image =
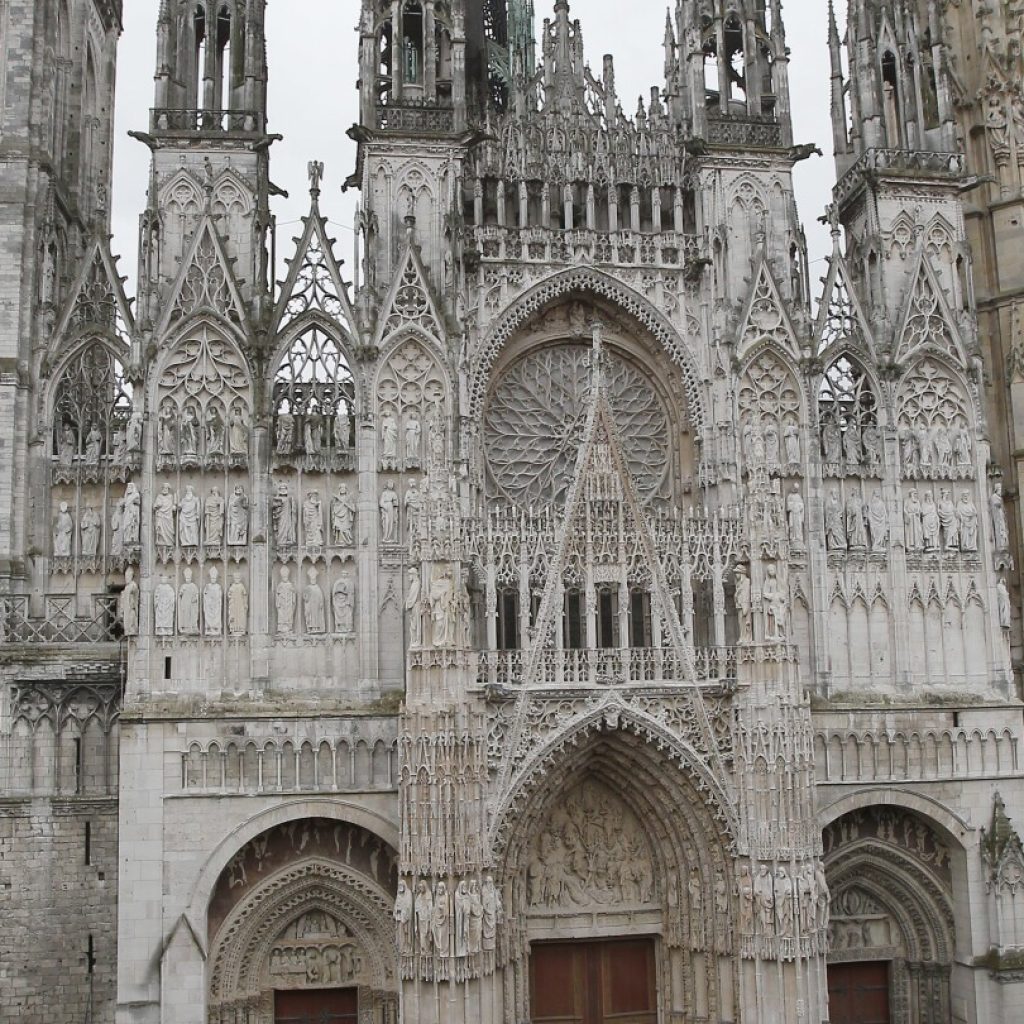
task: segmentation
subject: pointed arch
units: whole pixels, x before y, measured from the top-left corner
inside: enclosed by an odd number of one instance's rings
[[[742,450],[745,467],[764,466],[771,475],[802,474],[802,466],[792,463],[785,451],[783,440],[796,427],[799,431],[806,422],[806,407],[804,391],[788,356],[766,341],[752,350],[739,378],[737,401]]]
[[[410,241],[400,258],[389,293],[383,305],[377,335],[377,344],[382,345],[397,334],[410,328],[419,330],[426,338],[433,339],[434,347],[443,347],[447,337],[447,332],[439,304],[435,298],[417,246]]]
[[[961,367],[969,365],[965,348],[957,326],[946,301],[940,281],[924,249],[918,255],[918,264],[912,275],[902,322],[897,334],[896,354],[895,361],[901,365],[906,365],[926,353],[938,354]]]
[[[844,476],[851,475],[878,476],[882,473],[884,457],[881,429],[882,410],[877,382],[857,355],[845,349],[838,352],[822,373],[817,396],[817,419],[820,431],[823,472],[828,476]]]
[[[837,244],[827,275],[815,329],[815,349],[818,356],[825,360],[832,360],[842,350],[851,350],[863,356],[866,363],[874,362],[875,358],[875,347],[872,333],[856,290],[852,286],[846,262],[839,251]]]

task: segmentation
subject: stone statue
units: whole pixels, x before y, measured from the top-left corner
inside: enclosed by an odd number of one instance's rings
[[[468,955],[469,941],[470,900],[468,884],[465,879],[458,881],[453,897],[454,919],[454,956],[463,957]]]
[[[53,532],[53,556],[59,558],[70,558],[72,554],[74,527],[74,521],[70,513],[68,502],[62,501],[59,505]]]
[[[828,550],[846,551],[848,546],[844,511],[837,489],[833,489],[825,506],[825,523],[826,543]]]
[[[940,547],[940,520],[938,511],[936,507],[933,494],[926,490],[922,500],[922,523],[923,545],[926,552],[938,551]]]
[[[455,586],[451,570],[445,570],[432,580],[430,590],[430,606],[433,629],[433,647],[446,647],[454,643],[454,608]]]
[[[433,949],[433,927],[434,905],[428,882],[422,878],[417,885],[414,906],[419,955],[424,956],[429,956]]]
[[[140,590],[135,578],[135,573],[133,567],[128,567],[125,571],[125,585],[119,597],[118,604],[118,617],[122,625],[123,632],[126,637],[136,637],[139,632]]]
[[[380,497],[379,501],[381,528],[381,541],[385,544],[394,544],[398,542],[398,521],[399,499],[393,482],[388,481]]]
[[[232,582],[228,592],[228,629],[231,636],[235,637],[246,635],[248,628],[248,622],[249,602],[248,593],[240,575],[236,573],[232,578]]]
[[[932,435],[926,426],[922,425],[915,430],[917,455],[920,474],[923,479],[931,479],[933,474],[934,441]]]
[[[154,531],[155,541],[158,546],[170,548],[174,548],[176,535],[175,521],[177,510],[177,505],[169,484],[165,483],[154,501],[153,509],[154,517]]]
[[[218,488],[214,486],[204,503],[204,540],[206,545],[218,547],[222,545],[224,537],[225,502]]]
[[[872,551],[878,553],[886,551],[888,543],[889,531],[889,516],[885,501],[880,490],[875,488],[867,507],[867,519],[870,535]]]
[[[851,492],[847,499],[845,522],[849,551],[863,551],[867,549],[867,535],[863,501],[859,494]]]
[[[932,431],[932,447],[935,457],[936,471],[941,478],[948,478],[952,475],[953,449],[949,433],[944,426],[940,425]]]
[[[167,459],[173,458],[177,453],[176,431],[177,417],[174,407],[169,401],[162,405],[159,413],[158,430],[158,444],[159,454]]]
[[[801,462],[801,454],[800,433],[798,425],[795,421],[791,420],[785,424],[783,432],[783,444],[785,452],[786,465],[791,471],[799,467]]]
[[[246,456],[249,452],[249,441],[250,425],[241,404],[236,404],[232,409],[230,416],[230,422],[228,432],[229,453],[233,456]]]
[[[469,955],[475,955],[482,952],[483,944],[483,901],[479,882],[474,878],[469,884],[469,910],[468,941],[467,946]]]
[[[394,470],[398,468],[398,438],[399,430],[397,421],[391,412],[387,410],[381,418],[381,466],[383,470]]]
[[[342,482],[331,504],[331,519],[332,539],[335,546],[342,547],[352,547],[354,543],[354,524],[356,512],[356,505],[349,495],[348,486]]]
[[[201,506],[192,486],[188,485],[185,490],[185,494],[178,507],[178,527],[179,541],[182,547],[198,547],[200,538],[200,528]]]
[[[993,493],[990,498],[990,515],[993,532],[993,541],[997,552],[1006,552],[1009,548],[1009,534],[1001,483],[994,483]]]
[[[422,425],[418,416],[414,411],[406,418],[405,427],[405,461],[407,466],[415,467],[420,464]]]
[[[749,642],[753,640],[752,614],[752,600],[751,581],[744,567],[738,565],[735,570],[735,604],[738,616],[740,642]]]
[[[791,938],[794,934],[794,917],[793,884],[787,870],[780,865],[775,871],[775,900],[777,919],[777,932],[780,938]]]
[[[816,862],[814,871],[815,885],[815,894],[817,909],[817,927],[822,930],[828,928],[830,912],[830,894],[824,867],[820,862]]]
[[[305,543],[308,547],[322,547],[324,542],[324,524],[322,504],[319,492],[314,490],[307,493],[303,506],[303,527]]]
[[[788,601],[778,578],[776,566],[771,564],[766,567],[766,573],[762,588],[762,598],[765,616],[765,640],[770,641],[778,641],[785,640],[787,636],[787,615]]]
[[[955,433],[953,444],[958,474],[963,477],[969,476],[972,460],[972,448],[970,436],[965,428],[958,428]]]
[[[198,411],[192,404],[185,408],[180,431],[180,451],[183,461],[194,460],[198,454],[199,442],[199,431],[200,427]]]
[[[483,913],[482,930],[482,947],[484,951],[490,952],[496,950],[497,925],[503,922],[504,915],[501,896],[492,878],[489,874],[484,880],[481,895]]]
[[[399,953],[403,955],[412,955],[414,951],[414,927],[413,896],[404,879],[399,879],[397,893],[393,914],[397,929]]]
[[[316,635],[327,633],[325,600],[323,592],[318,582],[318,570],[310,567],[307,571],[307,583],[303,592],[303,609],[305,629],[307,634]]]
[[[238,547],[247,545],[248,540],[248,519],[249,501],[241,485],[236,485],[227,503],[227,542],[229,546]]]
[[[443,959],[448,958],[452,955],[451,946],[451,909],[447,886],[444,881],[439,881],[435,888],[432,933],[435,951],[437,956]]]
[[[81,550],[83,558],[92,559],[97,557],[99,553],[102,522],[100,515],[94,507],[88,505],[83,513],[80,525],[81,537]]]
[[[211,566],[208,571],[208,581],[203,588],[203,614],[205,635],[209,637],[221,636],[223,632],[223,587],[219,580],[219,572],[215,566]]]
[[[873,424],[868,424],[864,429],[862,436],[862,442],[865,462],[872,473],[876,473],[882,463],[882,443],[879,428]]]
[[[1009,631],[1012,626],[1012,606],[1008,587],[1004,578],[1000,577],[996,585],[997,595],[998,616],[1000,627],[1005,631]]]
[[[775,902],[774,887],[774,881],[768,864],[761,864],[754,880],[754,895],[760,933],[765,936],[773,936],[775,929],[775,917],[774,906]]]
[[[924,540],[922,520],[922,508],[917,489],[915,488],[910,490],[908,497],[904,504],[904,516],[906,549],[911,552],[918,552],[924,550]]]
[[[295,631],[295,616],[297,601],[297,596],[294,584],[292,583],[290,570],[287,566],[283,566],[280,571],[280,578],[275,591],[275,608],[277,615],[277,634],[282,635],[292,635]]]
[[[305,416],[304,429],[304,451],[307,456],[316,456],[322,451],[322,420],[318,413],[311,412]]]
[[[704,905],[703,896],[703,882],[698,868],[694,865],[690,870],[689,878],[687,887],[689,899],[689,911],[688,916],[690,921],[691,949],[702,949],[706,946]]]
[[[959,526],[960,548],[962,552],[977,552],[979,544],[979,513],[971,497],[970,492],[965,490],[962,493],[956,509]]]
[[[127,425],[125,442],[128,453],[136,453],[142,451],[143,441],[143,413],[141,407],[134,405]]]
[[[94,421],[90,426],[86,439],[85,448],[85,456],[84,460],[87,465],[93,466],[98,465],[102,455],[103,439],[102,434],[97,424]]]
[[[860,426],[856,421],[851,419],[847,423],[843,438],[843,452],[845,461],[848,467],[855,467],[860,465],[863,457]]]
[[[294,449],[294,419],[288,411],[280,411],[277,417],[275,433],[275,450],[278,455],[291,455]]]
[[[755,901],[754,884],[749,865],[744,862],[740,868],[737,886],[737,894],[739,898],[738,921],[738,928],[741,936],[753,936],[755,927],[754,918],[754,905]]]
[[[193,573],[191,568],[184,568],[183,573],[184,581],[179,589],[178,598],[178,625],[179,635],[190,636],[199,634],[200,608],[200,595],[198,586],[193,582]]]
[[[126,486],[122,501],[121,534],[125,548],[138,545],[140,541],[141,521],[141,495],[135,483],[130,481]]]
[[[354,632],[354,607],[351,577],[343,573],[336,581],[332,589],[332,608],[334,619],[334,628],[336,633],[347,635]]]
[[[351,420],[346,407],[343,401],[339,406],[334,419],[333,430],[333,435],[335,451],[340,454],[348,452],[350,447],[351,431]]]
[[[904,425],[899,428],[898,435],[903,473],[906,478],[911,479],[916,478],[919,471],[919,460],[916,435],[910,427]]]
[[[58,445],[58,462],[65,467],[73,465],[77,450],[77,442],[76,433],[71,423],[65,422],[61,430]]]
[[[124,431],[119,428],[115,428],[112,435],[110,453],[112,463],[116,466],[123,466],[127,460],[126,444]]]
[[[794,484],[787,500],[788,531],[790,544],[793,550],[799,551],[804,549],[805,504],[798,484]]]
[[[173,636],[175,623],[175,607],[176,599],[174,589],[167,575],[161,575],[154,591],[154,604],[155,632],[157,636]]]
[[[226,426],[223,418],[216,405],[211,405],[208,409],[205,417],[206,437],[206,453],[208,457],[225,455],[225,440]]]
[[[279,482],[271,502],[271,508],[274,536],[274,540],[278,548],[287,548],[294,547],[297,542],[296,508],[295,502],[286,483]]]
[[[420,573],[418,569],[414,567],[408,570],[408,584],[405,605],[409,623],[409,644],[411,648],[421,648],[423,641],[423,624],[422,591]]]
[[[423,510],[423,496],[415,479],[409,483],[404,499],[404,507],[407,536],[409,540],[417,540],[419,533],[419,526]]]
[[[949,551],[958,550],[960,546],[959,521],[957,517],[956,507],[951,498],[951,493],[949,489],[943,488],[940,493],[940,499],[936,506],[945,549]]]

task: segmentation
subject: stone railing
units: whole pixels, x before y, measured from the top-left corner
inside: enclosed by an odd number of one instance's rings
[[[815,735],[815,757],[817,782],[824,784],[945,780],[1019,775],[1021,770],[1019,740],[1008,728],[986,730],[958,728],[884,732],[836,730],[818,730]]]
[[[398,787],[399,756],[393,728],[390,735],[360,735],[359,723],[337,723],[340,734],[329,739],[305,740],[287,740],[262,738],[192,742],[181,754],[181,790],[187,793],[230,793],[253,794],[300,792],[315,793],[394,791]]]
[[[265,127],[262,114],[256,111],[188,110],[159,108],[151,110],[151,127],[153,131],[196,133],[210,132],[223,134],[230,133],[263,133]]]
[[[84,618],[78,612],[78,599],[72,595],[49,595],[44,598],[42,615],[31,614],[31,602],[29,596],[12,596],[0,597],[0,642],[13,643],[39,643],[60,644],[117,642],[123,635],[117,617],[117,595],[96,595],[92,597],[93,612]]]
[[[774,119],[767,117],[761,118],[740,114],[721,115],[714,112],[708,112],[707,142],[713,145],[742,147],[779,148],[783,146],[782,126]]]
[[[688,673],[683,661],[674,649],[634,648],[610,648],[604,649],[548,650],[542,652],[533,685],[557,687],[635,685],[660,685],[687,682]],[[483,686],[516,687],[523,683],[527,652],[512,650],[483,652],[479,656],[478,683]],[[694,651],[696,681],[703,683],[728,682],[736,679],[737,650],[733,648],[700,648]]]
[[[938,175],[956,179],[964,176],[966,172],[966,162],[964,156],[958,153],[880,148],[872,148],[865,151],[849,168],[836,185],[836,198],[841,201],[849,196],[865,173],[890,173],[914,175],[921,174],[932,176]]]
[[[704,255],[703,239],[699,236],[667,231],[649,234],[625,230],[613,232],[578,229],[567,230],[541,227],[514,228],[491,225],[478,225],[467,230],[467,245],[478,253],[484,262],[574,262],[582,256],[590,262],[668,268],[694,267]]]
[[[377,105],[377,124],[379,129],[388,131],[429,134],[451,134],[454,130],[454,110],[449,106],[440,105],[434,101],[420,101],[407,99]]]

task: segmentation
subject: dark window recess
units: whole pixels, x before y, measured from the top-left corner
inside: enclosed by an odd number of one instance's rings
[[[164,664],[164,680],[172,680],[172,657],[166,656]]]
[[[519,598],[518,593],[512,590],[504,590],[499,593],[498,599],[497,640],[499,650],[518,650],[521,646],[519,623]]]
[[[92,839],[91,832],[91,822],[86,821],[84,827],[84,863],[88,866],[92,864],[91,853],[91,843]]]
[[[598,633],[597,642],[599,648],[605,649],[618,647],[618,595],[616,591],[608,589],[598,591]]]
[[[564,648],[572,650],[580,650],[585,646],[586,638],[586,631],[584,621],[584,606],[583,595],[578,591],[570,591],[565,594],[564,617]]]
[[[74,738],[74,787],[76,793],[80,793],[82,789],[83,773],[83,750],[81,738]]]
[[[630,647],[635,648],[648,648],[653,646],[653,641],[651,619],[651,602],[649,593],[642,591],[632,591],[630,595]]]

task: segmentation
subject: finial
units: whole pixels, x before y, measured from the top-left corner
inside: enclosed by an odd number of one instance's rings
[[[592,388],[595,399],[603,386],[603,361],[604,357],[603,338],[603,323],[599,318],[595,318],[591,324],[592,336],[591,368]]]
[[[325,170],[325,164],[321,161],[309,161],[307,170],[310,183],[310,195],[313,200],[317,200],[321,192],[321,185]]]

